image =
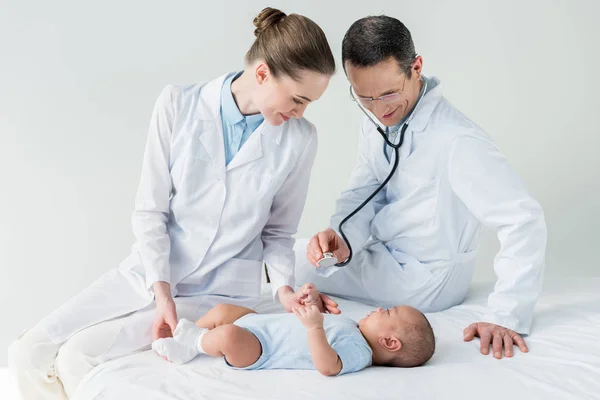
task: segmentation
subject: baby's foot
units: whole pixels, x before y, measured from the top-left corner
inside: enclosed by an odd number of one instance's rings
[[[199,327],[190,321],[182,318],[175,329],[173,338],[164,338],[154,341],[152,345],[152,349],[168,361],[179,364],[183,364],[188,362],[202,352],[200,344],[201,337],[208,330]]]
[[[178,323],[174,332],[173,333],[173,339],[178,342],[187,347],[200,349],[200,345],[199,341],[201,337],[208,329],[198,327],[196,324],[186,319],[181,319]]]
[[[320,312],[325,312],[324,305],[317,289],[315,285],[311,283],[305,283],[299,290],[303,295],[303,302],[306,307],[309,307],[313,305],[317,306]]]
[[[178,364],[184,364],[190,361],[197,356],[201,352],[196,348],[190,348],[178,342],[173,338],[162,338],[155,340],[152,344],[152,349],[166,360]]]

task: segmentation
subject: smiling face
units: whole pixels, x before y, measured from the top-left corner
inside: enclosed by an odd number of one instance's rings
[[[307,106],[321,97],[328,85],[330,80],[330,76],[307,70],[300,71],[299,76],[297,80],[285,75],[275,77],[270,73],[266,64],[260,64],[256,67],[255,74],[257,89],[253,95],[253,102],[264,117],[266,121],[272,125],[277,126],[292,118],[302,118]]]
[[[381,123],[386,126],[393,126],[399,123],[413,108],[418,98],[421,87],[420,79],[422,67],[422,59],[420,56],[415,58],[411,68],[410,77],[402,71],[395,57],[390,57],[372,66],[363,67],[355,66],[349,62],[345,62],[345,69],[354,92],[359,98],[368,98],[375,99],[385,96],[391,97],[391,101],[387,100],[380,100],[361,102],[370,112],[374,114]]]

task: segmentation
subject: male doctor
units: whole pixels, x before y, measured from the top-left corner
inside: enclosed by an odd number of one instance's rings
[[[342,54],[344,69],[351,84],[351,93],[356,101],[374,120],[365,117],[360,130],[358,162],[351,176],[348,189],[342,193],[329,228],[315,235],[308,244],[296,246],[296,252],[306,254],[307,262],[297,253],[296,278],[300,282],[314,281],[321,291],[383,307],[408,304],[427,312],[440,311],[461,303],[465,299],[472,277],[482,224],[495,229],[502,246],[493,264],[498,279],[483,316],[464,329],[464,341],[479,336],[481,354],[488,354],[491,344],[495,358],[512,357],[514,344],[524,353],[528,350],[521,335],[529,333],[535,304],[542,286],[546,240],[546,227],[542,210],[490,138],[483,130],[452,106],[443,96],[440,79],[422,75],[423,61],[416,53],[410,32],[399,20],[385,16],[361,18],[351,26],[343,39]],[[383,190],[359,212],[341,227],[351,246],[353,256],[346,266],[316,267],[324,252],[331,252],[341,262],[348,259],[351,253],[339,230],[339,223],[363,202],[388,176],[396,157],[394,149],[387,145],[375,126],[379,121],[390,141],[398,145],[404,127],[404,139],[400,148],[398,169]]]

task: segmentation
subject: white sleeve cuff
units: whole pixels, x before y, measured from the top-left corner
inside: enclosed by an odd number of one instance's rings
[[[161,273],[157,271],[156,272],[152,271],[153,272],[146,271],[146,282],[147,288],[154,296],[154,292],[152,287],[154,283],[158,282],[160,281],[165,282],[171,285],[170,273],[169,272],[165,272]],[[172,286],[171,289],[173,290]]]
[[[272,269],[268,269],[271,286],[273,298],[276,302],[279,302],[278,291],[281,287],[285,286],[289,286],[293,289],[294,288],[295,280],[293,275],[287,277]]]
[[[489,312],[485,312],[482,322],[494,324],[514,331],[520,334],[529,334],[529,329],[524,327],[521,329],[519,329],[519,322],[517,318],[513,316],[501,316]]]

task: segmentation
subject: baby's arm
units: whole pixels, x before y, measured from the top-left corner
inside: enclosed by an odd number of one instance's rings
[[[327,376],[334,376],[339,374],[342,369],[342,363],[336,351],[329,344],[323,328],[323,316],[315,305],[310,307],[295,309],[294,312],[307,329],[309,347],[312,360],[315,366],[320,373]]]
[[[240,318],[251,313],[256,313],[254,310],[236,305],[228,304],[218,304],[211,309],[202,317],[196,322],[196,325],[201,328],[212,329],[222,325],[231,324]]]

